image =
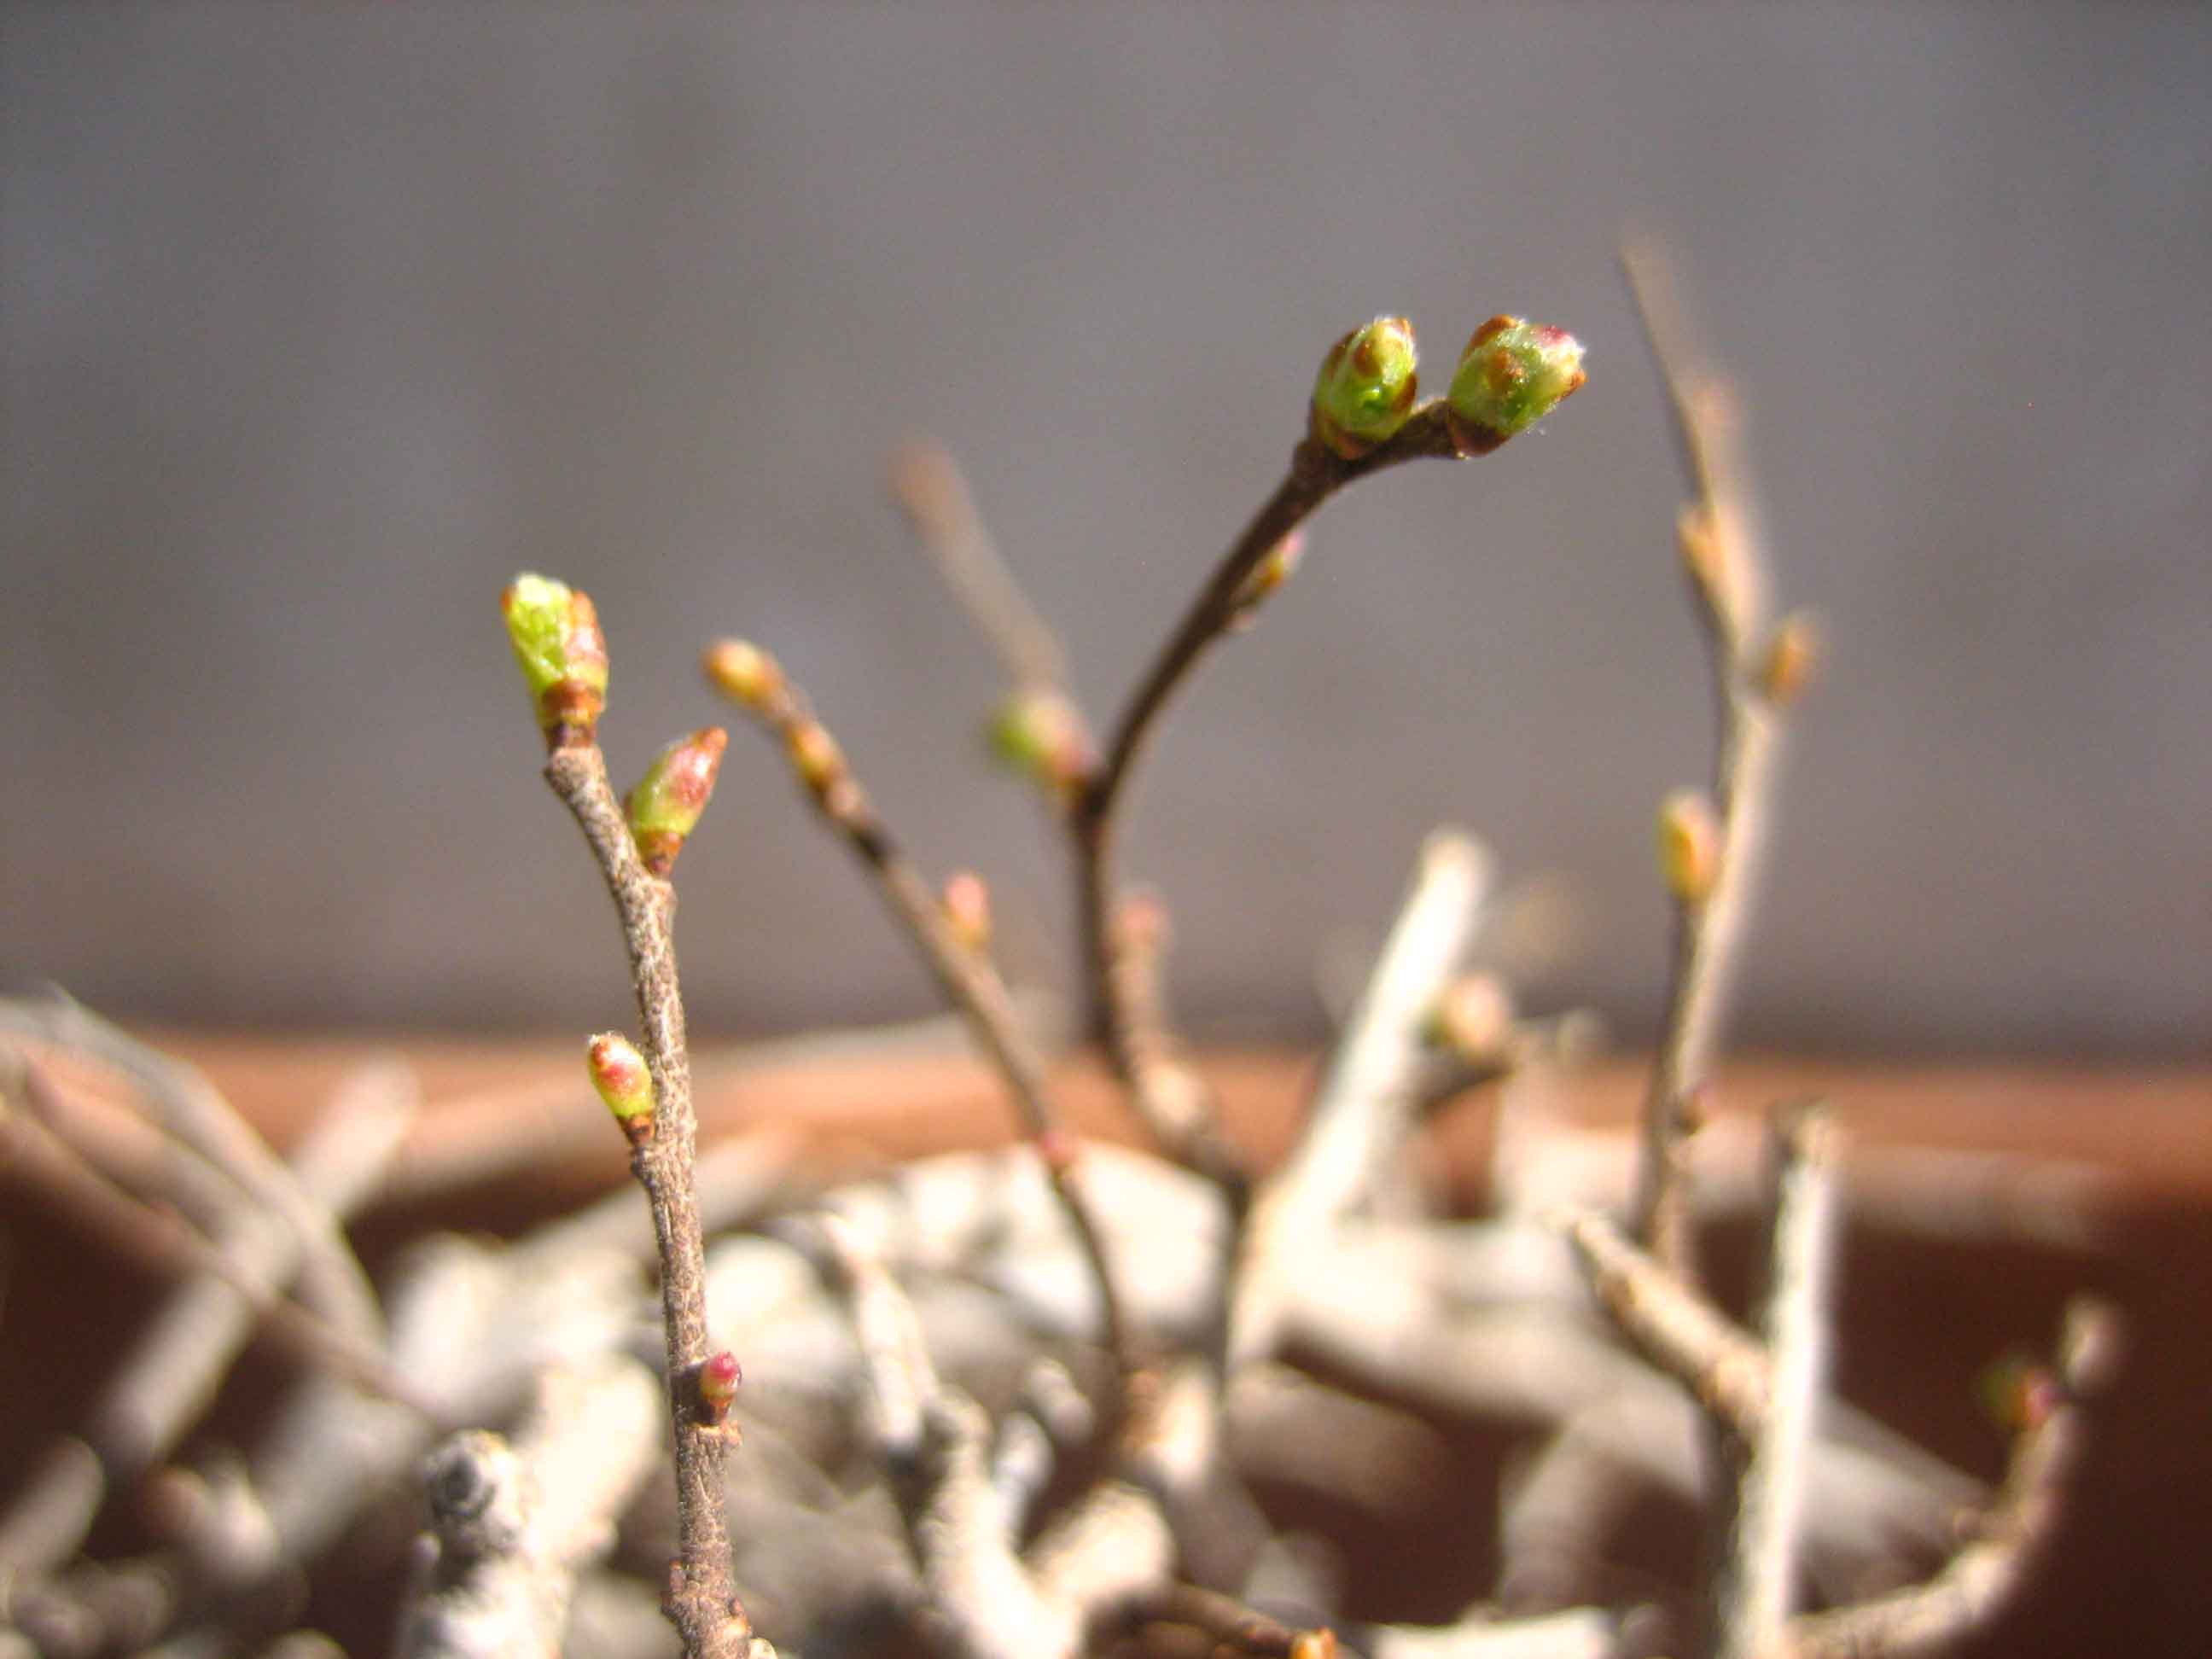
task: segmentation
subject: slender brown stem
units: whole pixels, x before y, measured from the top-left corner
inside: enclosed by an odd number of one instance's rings
[[[1711,888],[1701,898],[1678,902],[1673,957],[1657,1050],[1644,1108],[1644,1143],[1632,1216],[1632,1231],[1671,1267],[1688,1276],[1695,1270],[1685,1173],[1687,1140],[1697,1126],[1699,1096],[1709,1084],[1749,907],[1763,856],[1777,755],[1778,703],[1758,682],[1751,656],[1765,635],[1767,578],[1728,398],[1717,381],[1690,361],[1664,264],[1656,248],[1638,244],[1624,250],[1623,264],[1662,382],[1695,503],[1686,514],[1683,533],[1707,550],[1705,559],[1690,558],[1689,587],[1711,672],[1718,734],[1711,782],[1712,804],[1719,828],[1719,858]]]
[[[1098,1299],[1103,1343],[1116,1361],[1115,1375],[1125,1379],[1137,1358],[1103,1242],[1103,1232],[1075,1175],[1076,1147],[1050,1091],[1044,1059],[1024,1029],[1004,981],[988,954],[957,934],[940,900],[899,846],[798,690],[781,683],[751,711],[797,755],[819,733],[835,763],[803,780],[820,814],[843,838],[871,874],[891,913],[908,934],[947,1001],[963,1017],[974,1039],[1003,1079],[1090,1268]]]
[[[177,1279],[202,1275],[221,1280],[239,1295],[259,1322],[261,1331],[301,1362],[407,1407],[434,1424],[441,1421],[440,1410],[394,1371],[377,1349],[273,1291],[264,1278],[246,1269],[174,1213],[144,1205],[96,1170],[26,1111],[0,1099],[0,1176],[52,1206],[79,1227],[153,1272]],[[4,1092],[40,1091],[50,1087],[36,1067],[23,1060]]]
[[[1132,696],[1110,738],[1103,763],[1078,797],[1070,817],[1078,861],[1079,920],[1094,1020],[1116,1073],[1132,1091],[1140,1110],[1175,1156],[1194,1167],[1243,1182],[1233,1152],[1221,1142],[1175,1138],[1174,1117],[1148,1097],[1147,1038],[1139,1010],[1131,1006],[1115,966],[1114,852],[1121,804],[1131,775],[1170,701],[1210,647],[1232,627],[1249,579],[1271,551],[1340,489],[1369,475],[1415,459],[1486,453],[1504,441],[1476,434],[1472,447],[1462,448],[1447,425],[1444,404],[1437,399],[1418,410],[1393,439],[1356,459],[1346,460],[1309,438],[1295,448],[1286,475],[1231,547]]]
[[[723,1493],[724,1434],[702,1414],[697,1395],[697,1374],[708,1356],[703,1241],[694,1189],[696,1132],[684,1021],[672,935],[677,896],[672,884],[646,871],[596,744],[555,748],[544,769],[548,782],[576,818],[603,873],[620,919],[642,1027],[642,1048],[654,1085],[654,1132],[633,1152],[632,1170],[652,1212],[660,1263],[668,1395],[673,1420],[679,1556],[671,1565],[667,1605],[690,1659],[742,1659],[752,1636],[750,1623],[734,1589]]]

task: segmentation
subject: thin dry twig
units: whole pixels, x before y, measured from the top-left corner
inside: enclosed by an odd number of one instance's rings
[[[407,1379],[395,1373],[381,1352],[272,1291],[264,1279],[245,1269],[178,1216],[145,1206],[99,1173],[9,1098],[19,1091],[48,1088],[37,1066],[25,1063],[0,1094],[0,1176],[47,1204],[78,1228],[155,1273],[170,1278],[212,1277],[230,1286],[252,1311],[265,1334],[296,1359],[436,1420],[437,1413]]]
[[[1103,763],[1075,797],[1070,818],[1077,859],[1079,915],[1094,1021],[1113,1066],[1146,1122],[1177,1160],[1233,1186],[1243,1184],[1241,1161],[1218,1139],[1176,1139],[1178,1115],[1147,1097],[1146,1009],[1131,1006],[1115,966],[1116,883],[1113,863],[1120,808],[1127,784],[1166,705],[1206,650],[1233,628],[1244,611],[1248,580],[1270,553],[1337,492],[1362,477],[1418,458],[1458,458],[1486,453],[1505,441],[1462,428],[1472,447],[1455,441],[1440,398],[1415,411],[1395,436],[1355,460],[1345,460],[1310,437],[1297,445],[1285,477],[1236,540],[1139,683],[1112,732]]]
[[[1831,1282],[1834,1266],[1837,1190],[1834,1133],[1819,1106],[1779,1112],[1775,1125],[1778,1170],[1763,1331],[1767,1355],[1766,1403],[1741,1480],[1729,1547],[1715,1597],[1721,1659],[1754,1659],[1774,1646],[1789,1616],[1799,1565],[1800,1534],[1826,1369]]]
[[[1716,866],[1702,895],[1677,898],[1674,945],[1660,1036],[1645,1103],[1644,1149],[1632,1214],[1632,1231],[1672,1267],[1690,1269],[1692,1244],[1684,1180],[1684,1145],[1695,1128],[1698,1100],[1710,1079],[1765,848],[1776,768],[1778,718],[1785,698],[1760,671],[1761,653],[1769,649],[1766,565],[1738,446],[1733,404],[1723,383],[1691,360],[1663,258],[1654,245],[1633,242],[1623,250],[1623,265],[1662,380],[1695,499],[1680,525],[1689,586],[1712,673],[1718,732],[1710,793],[1718,827]]]
[[[1488,857],[1469,837],[1447,830],[1429,837],[1390,937],[1321,1083],[1312,1115],[1295,1152],[1255,1200],[1242,1240],[1233,1292],[1229,1358],[1231,1369],[1268,1356],[1277,1345],[1285,1310],[1317,1251],[1326,1251],[1334,1227],[1365,1200],[1401,1149],[1418,1109],[1425,1021],[1469,943],[1489,882]]]
[[[894,453],[890,471],[893,490],[921,544],[933,557],[948,587],[1000,654],[1009,678],[1019,688],[1050,690],[1060,694],[1073,710],[1066,654],[1056,635],[1024,594],[975,507],[967,479],[951,450],[925,436],[908,441]]]
[[[1780,1641],[1767,1650],[1771,1659],[1942,1659],[1996,1624],[2053,1560],[2066,1528],[2068,1506],[2080,1480],[2099,1407],[2118,1378],[2124,1343],[2119,1317],[2113,1309],[2085,1297],[2069,1306],[2062,1337],[2056,1396],[2041,1421],[2031,1424],[2016,1443],[2002,1496],[1978,1539],[1960,1551],[1934,1580],[1897,1595],[1792,1620]]]
[[[0,1033],[40,1041],[117,1071],[141,1089],[178,1139],[224,1171],[294,1228],[301,1241],[298,1300],[327,1323],[369,1346],[383,1341],[382,1319],[374,1290],[333,1215],[301,1190],[295,1176],[256,1132],[198,1071],[149,1047],[64,995],[45,1003],[0,1001]]]
[[[632,1170],[651,1207],[659,1255],[668,1395],[673,1424],[680,1558],[671,1565],[668,1603],[690,1659],[742,1659],[753,1638],[750,1622],[735,1593],[721,1494],[726,1438],[697,1398],[697,1379],[708,1354],[705,1302],[704,1247],[693,1182],[696,1137],[684,1020],[672,933],[677,896],[672,884],[646,871],[597,745],[588,743],[552,748],[545,769],[546,781],[575,818],[595,856],[621,921],[656,1103],[653,1133],[633,1149]]]
[[[958,935],[945,906],[891,836],[825,728],[816,720],[804,695],[778,672],[757,699],[744,705],[785,744],[818,812],[842,836],[873,878],[890,912],[907,932],[947,1001],[965,1018],[971,1035],[1006,1084],[1026,1136],[1035,1146],[1091,1269],[1107,1347],[1125,1375],[1137,1363],[1100,1224],[1077,1176],[1080,1152],[1052,1097],[1045,1062],[1021,1022],[1007,988],[986,950]]]

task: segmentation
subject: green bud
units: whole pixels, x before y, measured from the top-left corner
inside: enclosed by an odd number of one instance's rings
[[[1412,325],[1403,318],[1382,317],[1340,338],[1324,357],[1314,388],[1311,420],[1313,436],[1342,459],[1354,459],[1395,434],[1412,413],[1417,394],[1417,349]]]
[[[594,1088],[634,1145],[649,1139],[653,1129],[655,1102],[650,1073],[640,1051],[621,1034],[611,1032],[596,1035],[587,1044],[587,1068]]]
[[[749,641],[726,638],[708,647],[702,662],[708,682],[723,696],[757,714],[770,712],[786,692],[786,683],[780,665],[773,657]]]
[[[1026,690],[1012,695],[994,714],[988,733],[992,753],[1006,766],[1062,792],[1073,790],[1087,777],[1093,760],[1081,716],[1064,697],[1049,690]]]
[[[590,597],[552,579],[525,573],[502,593],[501,605],[514,650],[550,747],[580,747],[592,743],[598,720],[605,705],[609,665],[605,639]]]
[[[1461,359],[1448,394],[1448,410],[1462,447],[1484,447],[1510,437],[1547,416],[1559,404],[1584,383],[1583,348],[1571,335],[1559,329],[1503,315],[1492,318],[1475,331]]]
[[[667,876],[685,839],[695,829],[709,799],[728,741],[726,731],[717,728],[704,728],[665,746],[625,799],[625,811],[633,836],[648,870],[656,876]]]

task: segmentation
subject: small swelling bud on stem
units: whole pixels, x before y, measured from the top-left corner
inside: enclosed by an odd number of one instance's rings
[[[1279,542],[1246,580],[1237,597],[1235,610],[1226,626],[1233,632],[1249,628],[1256,619],[1259,608],[1294,574],[1303,557],[1306,543],[1305,531],[1302,528],[1293,530]]]
[[[1820,638],[1810,615],[1799,611],[1786,617],[1773,629],[1758,667],[1756,678],[1758,690],[1771,702],[1783,708],[1793,703],[1816,672],[1820,663]]]
[[[1089,779],[1095,763],[1081,716],[1062,695],[1049,690],[1032,689],[1016,692],[998,710],[988,731],[992,753],[1008,769],[1040,782],[1062,799],[1071,798]]]
[[[715,643],[704,653],[703,665],[708,680],[723,696],[757,714],[769,711],[787,685],[781,666],[774,657],[749,641],[730,638]]]
[[[1491,441],[1514,436],[1542,419],[1584,383],[1583,348],[1571,334],[1555,326],[1532,325],[1521,319],[1499,314],[1476,330],[1462,357],[1448,392],[1448,420],[1463,448],[1479,437],[1465,428],[1477,428]]]
[[[591,599],[557,580],[526,572],[502,592],[501,607],[516,660],[522,670],[539,725],[550,749],[581,747],[594,742],[597,722],[605,708],[609,672],[606,646]]]
[[[587,1047],[587,1069],[593,1086],[633,1146],[650,1140],[655,1126],[655,1099],[649,1070],[641,1053],[623,1034],[610,1032],[592,1036]]]
[[[1462,975],[1448,987],[1431,1012],[1423,1033],[1428,1042],[1472,1065],[1483,1065],[1495,1061],[1507,1052],[1513,1033],[1514,1010],[1510,994],[1496,975],[1486,972]]]
[[[1395,434],[1413,411],[1418,387],[1416,342],[1411,324],[1403,318],[1381,317],[1340,338],[1325,356],[1317,376],[1312,399],[1311,428],[1313,437],[1344,460],[1356,459]]]
[[[729,738],[722,728],[703,728],[666,745],[624,799],[625,814],[641,857],[649,872],[662,878],[667,877],[687,837],[695,829],[710,798]]]
[[[1710,801],[1700,791],[1685,789],[1670,794],[1662,804],[1656,824],[1656,849],[1660,872],[1671,895],[1684,906],[1698,907],[1711,894],[1717,878],[1722,852],[1720,829]]]
[[[696,1389],[702,1419],[711,1425],[723,1425],[743,1380],[742,1368],[733,1353],[726,1350],[717,1351],[702,1362],[696,1375]]]
[[[989,889],[981,877],[972,871],[962,871],[946,879],[942,901],[945,918],[954,936],[965,948],[979,954],[988,952],[992,939],[993,926]]]

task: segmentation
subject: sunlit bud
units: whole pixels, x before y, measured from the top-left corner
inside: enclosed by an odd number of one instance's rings
[[[641,856],[651,874],[665,877],[669,872],[687,836],[694,830],[710,798],[727,743],[727,733],[719,727],[701,729],[665,746],[625,799],[625,811]]]
[[[1985,1410],[1999,1426],[2014,1433],[2039,1428],[2062,1401],[2059,1380],[2048,1367],[2022,1354],[2009,1354],[1987,1367],[1978,1380],[1977,1390]]]
[[[783,691],[786,684],[781,669],[775,658],[749,641],[727,638],[711,646],[703,655],[703,667],[708,681],[719,692],[738,704],[757,713],[769,711]]]
[[[513,647],[550,748],[589,745],[605,707],[608,678],[608,653],[592,604],[588,596],[552,579],[525,573],[504,591],[501,603]]]
[[[1017,692],[1000,706],[988,729],[993,753],[1006,766],[1057,789],[1066,790],[1079,785],[1091,770],[1091,757],[1081,716],[1064,697],[1050,690],[1030,690]]]
[[[1431,1012],[1425,1034],[1431,1043],[1474,1064],[1497,1060],[1507,1049],[1512,1035],[1514,1010],[1510,992],[1493,974],[1476,973],[1462,975],[1449,986]]]
[[[1413,328],[1406,319],[1382,317],[1344,336],[1328,350],[1319,370],[1313,394],[1311,422],[1313,435],[1342,459],[1354,459],[1394,435],[1410,416],[1417,395],[1417,350]]]
[[[726,1417],[743,1380],[742,1368],[733,1353],[725,1350],[714,1352],[701,1364],[697,1375],[696,1387],[703,1416],[711,1423],[719,1423]]]
[[[983,879],[974,872],[960,872],[947,879],[942,901],[945,918],[953,933],[966,948],[979,954],[988,951],[992,937],[992,918],[989,890]]]
[[[1699,904],[1710,895],[1717,875],[1721,854],[1720,832],[1711,804],[1701,792],[1683,789],[1669,795],[1662,804],[1656,825],[1658,866],[1669,892],[1686,906]]]
[[[1324,1627],[1298,1632],[1291,1642],[1289,1659],[1339,1659],[1340,1647],[1332,1630]]]
[[[1245,580],[1236,598],[1229,624],[1231,630],[1247,628],[1255,621],[1259,606],[1291,578],[1302,559],[1307,540],[1304,528],[1294,530],[1276,544]]]
[[[1679,510],[1677,522],[1678,546],[1686,570],[1725,628],[1732,634],[1741,628],[1741,587],[1733,555],[1731,541],[1707,507],[1698,503],[1686,503]]]
[[[840,747],[827,728],[811,720],[793,723],[785,736],[789,760],[804,784],[817,799],[824,799],[848,775],[847,763]]]
[[[653,1130],[655,1103],[650,1073],[640,1051],[622,1034],[609,1032],[593,1036],[587,1044],[587,1067],[593,1087],[617,1120],[627,1138],[635,1146],[649,1139]]]
[[[1462,447],[1480,447],[1519,433],[1545,417],[1585,381],[1583,345],[1565,330],[1502,315],[1492,318],[1474,332],[1461,359],[1448,394],[1448,411]],[[1482,438],[1465,428],[1478,428]]]
[[[1772,702],[1784,706],[1793,702],[1812,678],[1819,666],[1820,642],[1815,625],[1808,614],[1800,611],[1789,614],[1775,627],[1759,665],[1757,680],[1759,690]]]

